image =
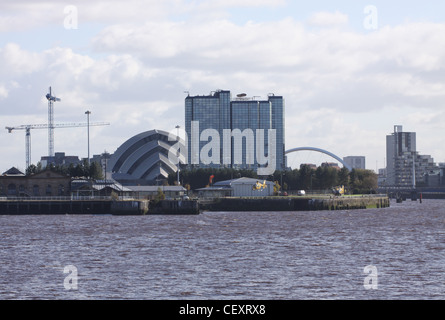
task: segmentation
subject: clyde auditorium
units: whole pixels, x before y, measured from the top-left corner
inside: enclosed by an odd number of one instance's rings
[[[124,185],[132,184],[133,185],[137,184],[144,185],[156,184],[161,180],[166,179],[170,173],[176,173],[178,169],[177,165],[173,163],[169,160],[169,151],[171,147],[178,143],[177,136],[165,131],[159,130],[153,130],[141,133],[131,138],[121,145],[110,158],[107,164],[107,175],[111,175],[113,179]],[[185,163],[185,156],[181,153],[179,156],[179,163]],[[184,150],[184,142],[181,138],[180,143],[181,147],[180,150]],[[172,153],[170,156],[178,164],[177,157]],[[169,134],[171,138],[169,142]]]

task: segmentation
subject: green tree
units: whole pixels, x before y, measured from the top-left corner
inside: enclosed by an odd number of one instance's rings
[[[166,198],[164,193],[162,189],[161,188],[160,186],[157,191],[157,195],[155,197],[155,201],[165,200],[165,198]]]
[[[36,170],[38,170],[36,165],[32,164],[26,169],[26,175],[29,175],[27,176],[38,173],[38,171]]]
[[[324,177],[325,173],[324,172],[324,167],[323,169],[320,165],[315,171],[313,177],[312,185],[313,185],[312,189],[316,189],[320,190],[323,189]]]
[[[94,161],[93,163],[92,161],[88,168],[88,174],[90,178],[97,180],[104,179],[103,172],[101,165],[97,162]]]
[[[325,167],[324,174],[324,180],[323,189],[330,189],[338,185],[339,178],[338,177],[338,169],[330,167]]]
[[[339,171],[338,176],[338,185],[341,186],[345,186],[347,189],[349,186],[349,170],[346,168],[344,167]]]
[[[353,169],[350,174],[350,188],[354,194],[370,193],[374,192],[377,187],[377,175],[373,171],[364,169]]]
[[[296,169],[287,171],[284,177],[283,178],[283,183],[286,183],[287,187],[287,190],[297,190],[298,181],[300,177],[299,176],[299,170]]]
[[[314,170],[312,169],[307,165],[302,165],[299,171],[300,173],[300,179],[298,187],[300,187],[297,189],[307,190],[312,189],[314,185]]]

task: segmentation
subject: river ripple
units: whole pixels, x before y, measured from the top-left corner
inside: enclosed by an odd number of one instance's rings
[[[273,300],[308,299],[445,299],[445,200],[424,200],[423,203],[408,201],[398,204],[392,201],[390,208],[362,210],[306,212],[206,212],[197,216],[136,216],[126,217],[106,215],[100,216],[0,216],[0,299],[227,299],[269,299]],[[376,268],[375,289],[366,289],[364,268],[371,265]],[[73,277],[75,273],[64,273],[64,267],[72,265],[77,271],[77,290],[69,290],[65,286],[67,277]]]

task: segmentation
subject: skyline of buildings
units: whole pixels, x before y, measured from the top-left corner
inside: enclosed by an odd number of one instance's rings
[[[255,157],[257,145],[255,140],[249,141],[243,132],[250,130],[255,134],[259,130],[264,130],[264,153],[268,155],[270,146],[268,142],[269,130],[273,129],[275,133],[275,170],[288,170],[285,143],[285,99],[270,92],[265,100],[240,94],[233,98],[230,90],[216,90],[207,95],[187,96],[184,101],[185,111],[185,128],[188,146],[187,151],[183,156],[188,165],[181,168],[220,167],[227,167],[237,169],[257,169],[261,166]],[[413,187],[417,185],[436,186],[444,185],[444,164],[435,164],[433,158],[429,155],[421,155],[417,149],[416,132],[403,132],[403,125],[394,125],[394,131],[386,137],[386,167],[375,170],[379,175],[379,186]],[[133,179],[135,175],[139,175],[138,180],[154,180],[167,177],[169,173],[176,170],[176,165],[170,165],[168,160],[168,149],[173,143],[168,141],[168,133],[163,132],[159,138],[154,139],[145,137],[140,141],[139,137],[148,132],[144,132],[131,138],[117,149],[114,154],[107,154],[113,160],[117,153],[129,152],[124,145],[134,141],[138,141],[137,146],[131,146],[133,153],[128,171],[123,173],[119,164],[119,169],[107,167],[108,161],[101,155],[92,156],[91,161],[100,161],[106,177],[111,177],[111,173]],[[199,123],[198,132],[199,140],[198,153],[209,143],[208,137],[202,138],[201,134],[207,130],[214,130],[220,137],[224,137],[224,130],[230,130],[231,134],[228,146],[224,142],[218,145],[218,159],[213,163],[194,163],[192,154],[196,151],[192,149],[193,122]],[[81,161],[77,156],[66,156],[64,152],[57,152],[54,157],[42,156],[41,163],[43,167],[52,162],[61,165],[75,164]],[[366,169],[366,156],[345,156],[342,160],[354,169]],[[338,167],[337,164],[325,162],[322,166]],[[230,150],[229,161],[224,158],[226,150]],[[237,162],[237,155],[241,154],[241,162]],[[233,130],[239,130],[240,135],[236,136]],[[154,128],[154,132],[161,132]],[[153,133],[147,135],[152,137]],[[255,161],[251,162],[253,157]]]
[[[362,22],[367,17],[362,6],[319,4],[303,7],[293,2],[248,3],[245,7],[235,3],[215,2],[215,6],[185,4],[180,16],[160,15],[160,28],[153,32],[144,17],[130,26],[123,21],[127,18],[117,14],[115,19],[101,20],[113,27],[100,26],[88,32],[91,10],[79,5],[79,30],[63,30],[63,12],[55,8],[60,4],[50,2],[57,14],[50,19],[30,19],[24,10],[15,10],[13,6],[6,6],[3,13],[12,19],[2,45],[4,56],[3,80],[0,84],[0,98],[5,106],[3,117],[6,125],[44,123],[47,115],[42,112],[47,101],[43,97],[49,85],[54,86],[56,96],[63,99],[56,105],[55,121],[83,121],[86,107],[93,112],[92,119],[113,122],[113,127],[92,130],[93,152],[114,151],[128,137],[152,128],[171,129],[170,123],[182,125],[184,91],[200,94],[219,88],[259,95],[275,92],[286,97],[286,147],[297,147],[302,143],[330,150],[340,155],[366,155],[368,168],[383,167],[386,158],[383,140],[396,122],[402,123],[408,130],[417,132],[424,153],[434,155],[435,160],[445,161],[444,151],[440,146],[444,133],[441,125],[443,93],[435,71],[440,70],[444,61],[438,48],[443,20],[437,19],[440,11],[435,6],[376,4],[380,15],[380,28],[373,31],[365,29]],[[56,130],[56,150],[86,157],[86,129]],[[0,166],[6,170],[11,164],[25,169],[22,135],[18,133],[3,138],[3,150],[9,155]],[[33,133],[35,155],[31,162],[36,163],[45,152],[44,131]],[[221,37],[209,37],[207,32],[214,27],[220,28]],[[117,31],[124,26],[125,32],[142,41],[132,41]],[[108,10],[92,10],[97,15],[108,16]],[[216,15],[215,19],[193,19],[206,16]],[[242,41],[234,41],[241,33],[246,35]],[[46,31],[54,33],[51,37],[41,37]],[[65,141],[71,141],[65,148],[61,143]],[[333,52],[337,63],[332,65]],[[116,12],[123,11],[117,4]],[[49,11],[42,8],[32,8],[36,10]],[[362,52],[370,52],[371,58]],[[165,14],[171,6],[166,5]]]

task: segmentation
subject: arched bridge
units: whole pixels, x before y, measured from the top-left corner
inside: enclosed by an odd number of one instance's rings
[[[341,158],[330,152],[319,148],[309,147],[298,147],[300,148],[296,148],[285,151],[285,154],[287,154],[300,151],[313,151],[323,153],[337,160],[345,167],[349,170],[351,171],[352,170],[351,166],[341,159]]]

